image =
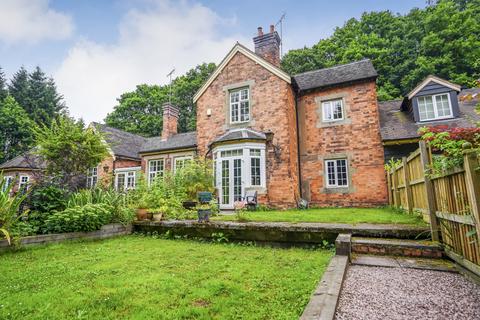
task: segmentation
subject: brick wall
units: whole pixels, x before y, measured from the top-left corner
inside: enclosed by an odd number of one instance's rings
[[[109,156],[99,164],[98,169],[98,182],[105,186],[109,186],[113,184],[114,178],[114,171],[115,169],[135,167],[141,167],[141,161],[137,160],[125,159],[117,157],[114,162],[113,157]],[[105,169],[108,167],[106,171]]]
[[[379,117],[375,82],[371,81],[348,86],[314,91],[298,97],[302,188],[303,197],[310,200],[312,204],[327,206],[372,206],[385,204],[387,200],[386,179],[384,170],[383,149],[380,133]],[[330,189],[325,187],[324,166],[324,159],[344,156],[348,159],[350,181],[348,189]],[[321,101],[338,97],[343,98],[346,112],[346,120],[340,123],[324,124],[321,119]]]
[[[16,193],[18,190],[19,186],[20,176],[28,176],[29,178],[29,185],[30,185],[34,184],[37,180],[41,178],[43,175],[42,171],[36,170],[29,170],[27,169],[23,170],[20,169],[16,170],[8,170],[0,171],[1,174],[5,177],[9,176],[13,178],[13,182],[14,184],[11,190],[11,192]]]
[[[227,99],[228,91],[224,87],[231,87],[239,84],[250,85],[251,113],[252,120],[245,126],[262,132],[273,131],[273,141],[267,144],[266,156],[267,180],[267,194],[260,197],[260,201],[271,206],[282,207],[290,207],[295,206],[298,195],[297,151],[296,140],[294,95],[290,84],[279,78],[240,53],[237,53],[203,94],[197,102],[197,129],[198,151],[200,156],[204,156],[207,152],[209,143],[232,127],[228,124]],[[207,116],[207,109],[211,109],[211,116]]]

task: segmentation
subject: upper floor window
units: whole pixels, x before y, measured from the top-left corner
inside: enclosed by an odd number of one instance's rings
[[[451,118],[453,116],[452,111],[449,94],[445,93],[446,94],[441,94],[429,96],[423,96],[417,98],[419,114],[420,121],[434,120],[439,119]]]
[[[343,120],[344,116],[343,99],[338,99],[334,100],[326,101],[322,102],[322,109],[323,121],[325,122],[329,122]]]
[[[230,122],[235,123],[248,122],[250,119],[250,113],[249,92],[249,88],[244,88],[234,91],[230,91]]]
[[[92,167],[94,168],[89,169],[87,175],[87,186],[88,188],[92,188],[96,186],[98,179],[98,171],[97,167]]]
[[[164,160],[162,159],[159,159],[155,160],[151,160],[149,161],[148,170],[149,176],[148,174],[149,179],[149,183],[150,183],[158,176],[162,177],[164,172]]]
[[[335,159],[333,160],[325,160],[326,187],[348,187],[348,174],[347,159]]]

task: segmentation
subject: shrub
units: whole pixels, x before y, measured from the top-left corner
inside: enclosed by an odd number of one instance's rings
[[[36,184],[32,187],[29,195],[26,200],[26,204],[30,210],[42,213],[49,213],[57,211],[61,211],[65,209],[67,201],[68,194],[66,190],[56,185],[52,184],[47,184],[45,181],[44,183]]]
[[[53,213],[45,222],[45,226],[48,233],[55,233],[74,232],[83,231],[83,232],[99,230],[104,225],[108,223],[112,220],[112,216],[113,207],[107,204],[93,204],[89,203],[82,206],[76,206],[70,207],[60,212]]]

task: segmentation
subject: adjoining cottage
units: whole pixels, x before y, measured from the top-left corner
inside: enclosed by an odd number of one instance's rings
[[[473,128],[480,120],[480,115],[475,112],[475,107],[480,101],[480,88],[464,89],[457,85],[435,76],[429,76],[401,100],[386,101],[379,104],[382,140],[383,140],[386,161],[392,158],[400,158],[417,149],[420,136],[418,132],[421,127],[430,126],[441,126],[445,128]]]
[[[459,86],[431,75],[403,99],[378,103],[376,91],[376,70],[368,59],[291,76],[280,69],[280,38],[272,25],[268,34],[260,28],[254,40],[255,52],[238,43],[229,52],[194,97],[197,108],[197,130],[193,132],[177,133],[178,109],[170,103],[163,105],[163,129],[160,137],[145,138],[103,125],[94,123],[96,129],[103,133],[111,155],[95,168],[90,169],[86,184],[91,187],[100,181],[114,185],[117,190],[134,188],[140,172],[144,173],[149,184],[154,178],[163,176],[166,170],[176,170],[196,157],[209,158],[214,161],[215,183],[221,209],[232,209],[235,201],[241,200],[249,190],[257,191],[260,204],[281,208],[294,207],[301,198],[320,206],[374,206],[387,204],[387,189],[384,168],[385,159],[404,156],[417,147],[419,128],[426,125],[446,124],[451,127],[470,127],[480,119],[474,111],[474,102],[458,100],[465,94],[478,98],[480,89],[461,90]],[[10,163],[2,165],[0,169],[14,171]]]

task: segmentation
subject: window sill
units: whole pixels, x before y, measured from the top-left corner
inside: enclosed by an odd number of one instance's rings
[[[336,126],[345,125],[351,124],[351,119],[349,118],[347,118],[342,120],[328,121],[319,121],[316,126],[318,128],[332,127]]]

